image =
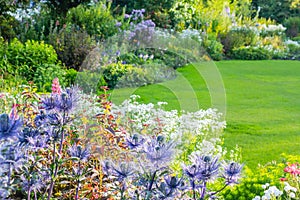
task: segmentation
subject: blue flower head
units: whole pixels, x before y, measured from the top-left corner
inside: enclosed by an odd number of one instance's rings
[[[0,140],[2,139],[6,139],[17,135],[19,133],[22,126],[22,122],[20,118],[19,120],[14,114],[9,115],[5,113],[0,115]]]
[[[20,146],[24,146],[32,144],[32,140],[36,139],[40,134],[38,130],[33,128],[27,127],[25,127],[18,135],[19,144]]]
[[[197,165],[199,169],[199,173],[198,178],[203,181],[207,181],[211,180],[218,175],[220,164],[218,161],[219,160],[218,157],[211,158],[210,156],[200,156],[202,157],[198,157],[196,165]]]
[[[122,181],[127,178],[135,174],[135,169],[132,167],[134,166],[132,163],[128,162],[121,162],[118,164],[113,164],[112,162],[106,161],[107,162],[103,163],[103,169],[106,175],[112,175],[116,177],[119,181]]]
[[[241,164],[234,162],[232,162],[228,164],[228,165],[224,167],[224,172],[223,176],[225,179],[227,184],[233,184],[231,183],[235,184],[239,182],[237,182],[240,177],[243,166],[243,164]]]
[[[71,157],[76,158],[79,160],[84,162],[85,161],[89,158],[90,154],[90,150],[88,148],[84,148],[80,145],[76,145],[77,144],[73,145],[73,146],[69,148],[68,152]]]
[[[157,166],[160,165],[166,165],[172,160],[174,153],[174,143],[173,141],[165,142],[163,136],[158,136],[157,138],[153,139],[152,139],[144,144],[144,148],[143,150],[146,155],[146,157],[150,163],[151,163]]]
[[[74,88],[69,88],[63,91],[60,96],[56,106],[59,111],[64,112],[70,112],[75,106],[78,100],[78,97],[77,92],[78,88]]]
[[[144,144],[145,140],[143,137],[137,134],[134,134],[134,135],[128,138],[126,138],[126,142],[127,146],[131,149],[136,149],[140,147]]]

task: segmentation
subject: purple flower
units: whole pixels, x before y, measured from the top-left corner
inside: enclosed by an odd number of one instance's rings
[[[68,152],[71,157],[76,158],[79,160],[84,162],[89,158],[90,154],[90,150],[88,148],[84,148],[80,145],[76,145],[77,144],[73,145],[73,146],[69,148]]]
[[[61,94],[58,101],[57,102],[56,106],[60,112],[70,112],[76,104],[78,100],[76,89],[78,88],[69,88],[67,89],[61,93]]]
[[[241,171],[243,167],[243,165],[235,162],[232,162],[230,163],[226,166],[224,168],[224,172],[223,176],[225,179],[227,184],[231,184],[233,183],[235,184],[239,182],[237,182],[240,177]]]
[[[172,141],[168,142],[164,142],[164,138],[162,136],[158,136],[156,139],[152,139],[144,144],[144,148],[143,151],[146,155],[146,157],[150,163],[154,164],[155,166],[162,165],[167,165],[169,161],[171,161],[173,157],[174,151],[174,144]]]
[[[198,157],[197,163],[199,170],[199,174],[198,178],[203,181],[208,181],[212,179],[218,175],[220,165],[218,161],[218,157],[213,158],[213,159],[209,156],[201,156],[203,157]]]
[[[120,22],[118,22],[114,25],[117,27],[118,27],[122,26],[122,23]]]
[[[109,175],[113,175],[114,176],[120,181],[122,181],[127,178],[135,174],[135,169],[133,168],[134,164],[129,162],[122,162],[116,165],[111,162],[107,161],[106,161],[103,166],[103,171],[104,169],[105,174]]]
[[[137,149],[139,146],[140,148],[143,143],[144,145],[145,139],[140,136],[141,135],[135,134],[134,135],[128,138],[126,138],[126,142],[127,146],[131,149]]]
[[[159,187],[157,184],[157,189],[159,193],[159,199],[169,199],[175,197],[176,193],[177,195],[176,191],[182,187],[183,185],[182,179],[179,178],[175,176],[165,176],[164,179],[164,181],[159,184]]]
[[[18,138],[19,142],[18,142],[20,146],[24,146],[32,144],[32,141],[36,139],[40,134],[38,130],[33,128],[27,127],[26,127],[18,134]]]
[[[9,115],[5,113],[0,115],[0,139],[6,139],[15,136],[19,133],[22,126],[23,125],[21,119],[19,119],[14,115],[13,114],[9,116]]]
[[[57,96],[59,95],[55,94],[53,95],[52,95],[48,97],[43,98],[42,101],[42,106],[45,110],[50,111],[56,108],[56,105],[58,100]]]

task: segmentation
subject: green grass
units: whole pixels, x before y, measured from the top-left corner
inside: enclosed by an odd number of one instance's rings
[[[226,93],[226,115],[227,127],[224,135],[226,147],[232,148],[238,145],[242,148],[242,157],[244,162],[253,169],[258,163],[264,163],[274,160],[280,160],[280,153],[293,154],[300,154],[300,61],[224,61],[215,63],[222,77]],[[216,72],[206,70],[214,67],[212,63],[205,63],[197,66],[190,66],[182,68],[178,70],[180,77],[162,84],[156,84],[138,88],[134,93],[142,97],[142,101],[147,103],[152,102],[165,101],[169,103],[167,109],[183,109],[192,111],[201,108],[218,107],[221,111],[224,104],[224,93]],[[127,89],[122,89],[114,92],[113,101],[120,102],[134,91]],[[210,77],[211,73],[216,73]]]

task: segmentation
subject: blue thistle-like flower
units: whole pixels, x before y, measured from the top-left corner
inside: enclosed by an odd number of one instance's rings
[[[112,162],[108,162],[103,163],[103,169],[105,173],[105,174],[109,175],[113,175],[114,176],[120,181],[122,181],[127,178],[131,176],[135,173],[135,169],[133,168],[133,164],[129,162],[122,162],[119,164],[113,164]]]
[[[9,115],[5,113],[4,113],[0,115],[0,139],[6,139],[15,136],[20,132],[20,128],[21,128],[23,124],[21,119],[19,119],[14,115]]]
[[[42,106],[45,110],[50,111],[55,109],[58,102],[58,95],[56,94],[52,95],[48,96],[50,97],[46,97],[42,98],[41,102],[42,104]]]
[[[144,145],[145,139],[143,137],[137,134],[134,134],[134,135],[128,138],[126,138],[126,142],[127,146],[131,149],[137,149],[137,148],[142,146],[143,143]]]
[[[5,168],[11,165],[15,168],[13,169],[17,169],[21,168],[25,159],[25,157],[24,152],[19,148],[14,147],[16,146],[12,146],[9,144],[6,146],[2,146],[0,150],[0,166]]]
[[[213,158],[213,159],[209,156],[202,156],[197,158],[197,163],[199,170],[198,178],[203,181],[208,181],[212,179],[218,175],[220,165],[218,161],[219,160],[218,157]]]
[[[40,135],[39,131],[36,129],[28,127],[26,127],[18,134],[18,138],[19,142],[18,142],[20,146],[25,146],[31,144],[32,144],[32,140],[35,140],[33,139]]]
[[[69,88],[65,90],[61,93],[61,94],[58,101],[57,100],[56,108],[61,112],[69,112],[73,109],[76,104],[78,100],[77,92],[78,88]]]
[[[164,179],[165,182],[169,188],[174,190],[180,187],[181,185],[182,187],[182,178],[178,178],[177,176],[173,176],[167,175],[169,176],[165,176]]]
[[[156,187],[158,192],[159,198],[160,199],[172,199],[176,196],[178,192],[177,192],[183,185],[182,179],[175,176],[171,176],[169,175],[164,177],[164,181],[159,184],[159,187],[157,184]]]
[[[227,166],[224,166],[224,172],[223,176],[225,179],[227,184],[235,184],[239,182],[237,182],[240,177],[241,172],[243,167],[243,164],[241,164],[234,162],[229,163]]]
[[[79,159],[79,160],[84,162],[89,158],[90,154],[90,150],[88,148],[84,148],[80,145],[76,145],[76,144],[74,145],[68,149],[68,152],[71,157]]]
[[[197,177],[199,173],[199,169],[198,166],[197,166],[194,164],[189,166],[183,165],[182,167],[184,172],[188,177],[193,179]]]
[[[166,142],[162,141],[164,140],[162,136],[158,136],[156,139],[152,139],[144,144],[144,148],[143,151],[146,155],[146,158],[152,163],[157,166],[161,164],[165,165],[170,161],[172,160],[174,152],[174,144],[172,141]]]
[[[43,125],[47,122],[47,116],[42,110],[41,113],[36,116],[34,120],[34,123],[36,127],[39,127]]]

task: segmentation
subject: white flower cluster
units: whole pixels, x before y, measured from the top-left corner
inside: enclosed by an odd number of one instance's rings
[[[297,188],[296,188],[292,186],[287,182],[284,182],[285,188],[284,186],[284,191],[288,194],[289,198],[293,199],[297,198],[296,197]]]
[[[157,106],[151,103],[147,104],[138,103],[136,99],[140,96],[133,95],[130,99],[125,101],[119,106],[115,106],[112,112],[120,118],[122,124],[130,128],[132,133],[140,133],[146,126],[148,130],[159,131],[159,133],[175,139],[175,138],[179,139],[183,134],[187,133],[191,133],[205,137],[213,133],[214,135],[210,135],[210,139],[211,138],[221,132],[225,127],[226,123],[224,121],[220,121],[221,115],[215,109],[201,110],[194,112],[184,112],[180,115],[177,110],[166,111],[161,106],[167,103],[159,102]]]
[[[200,33],[199,30],[193,29],[187,29],[183,30],[180,34],[180,37],[183,38],[193,38],[197,40],[197,41],[201,43],[202,42],[202,38]]]
[[[283,195],[283,192],[280,190],[275,186],[271,186],[269,185],[271,184],[267,183],[261,187],[264,189],[265,189],[264,194],[262,197],[258,196],[257,196],[251,200],[269,200],[276,199]]]
[[[282,24],[276,25],[268,25],[264,24],[260,25],[261,24],[256,24],[256,26],[244,26],[246,25],[240,26],[235,26],[230,29],[235,30],[247,29],[252,31],[257,35],[271,36],[276,35],[282,35],[286,29]]]
[[[261,24],[261,31],[267,32],[272,33],[270,32],[275,32],[279,34],[282,34],[286,29],[282,24],[276,25],[267,25],[263,24],[262,26]]]
[[[296,41],[291,40],[287,40],[283,43],[286,45],[293,45],[297,47],[300,47],[300,43]]]

